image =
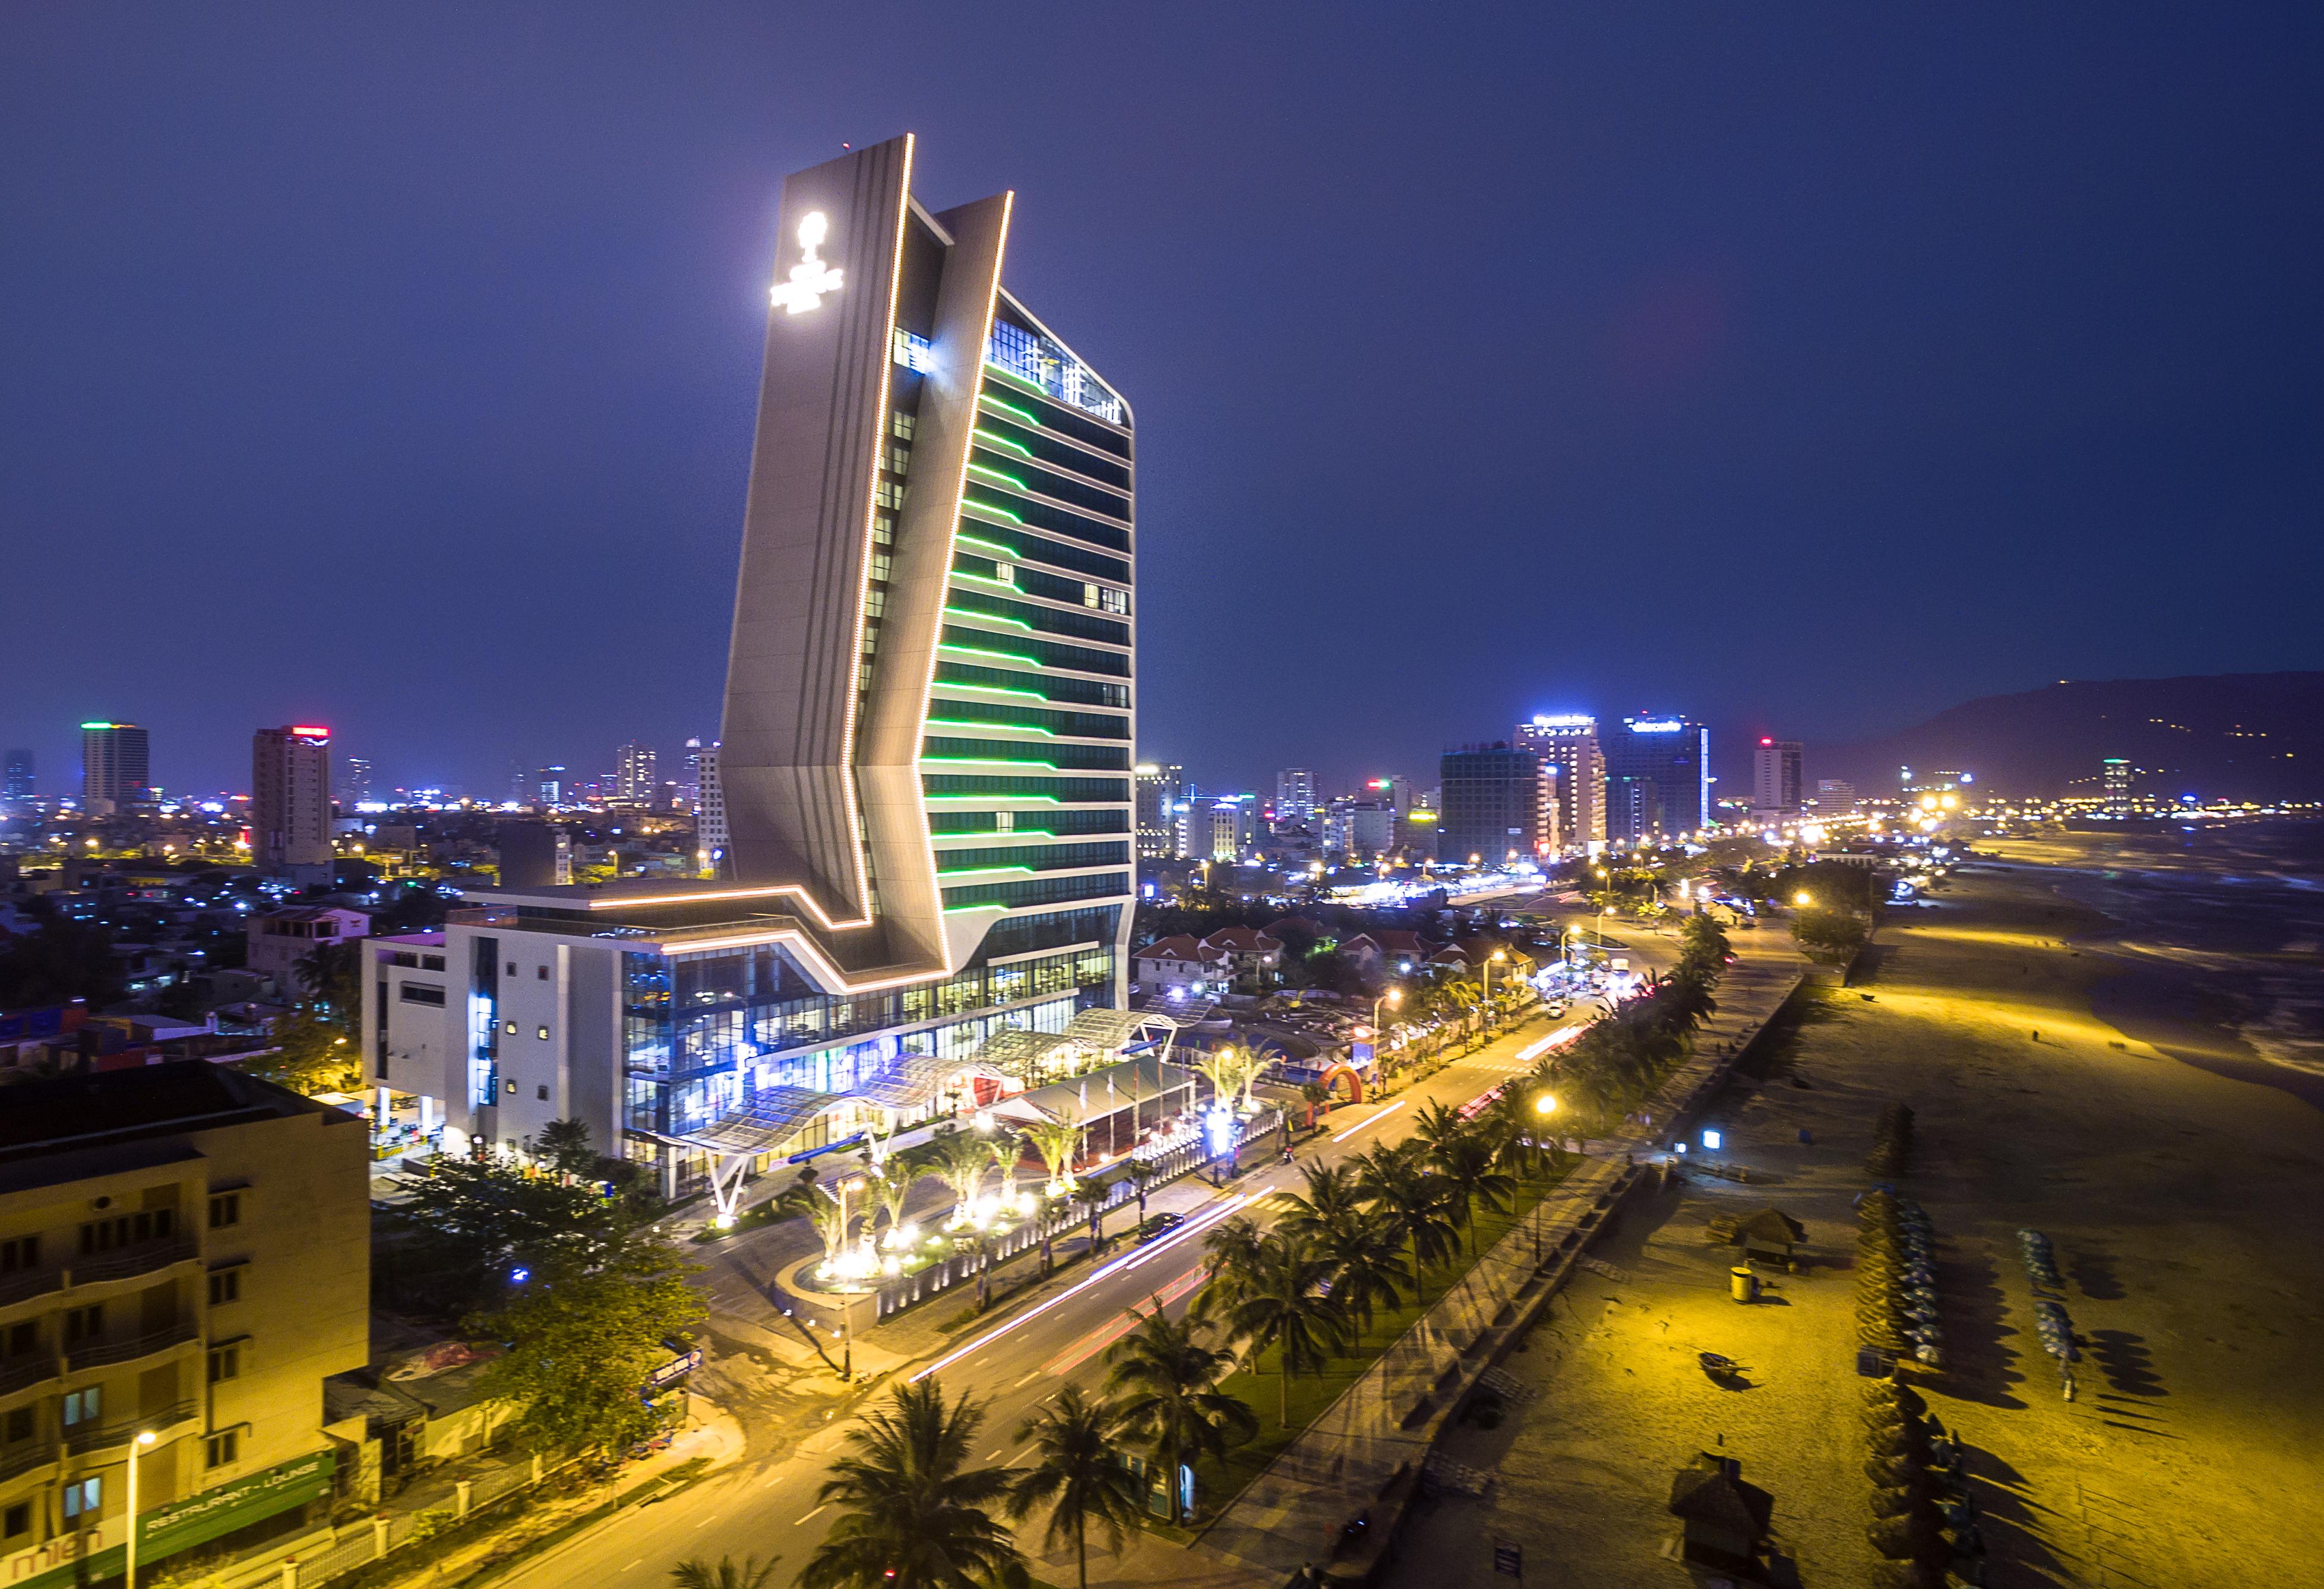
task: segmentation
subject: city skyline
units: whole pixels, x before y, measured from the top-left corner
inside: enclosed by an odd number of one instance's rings
[[[389,18],[158,17],[137,28],[55,9],[13,17],[0,144],[48,155],[0,167],[20,226],[5,321],[19,372],[0,445],[0,513],[31,528],[14,571],[27,588],[83,589],[131,567],[195,618],[157,645],[39,649],[14,670],[0,736],[62,770],[84,717],[152,724],[157,777],[198,790],[230,783],[254,723],[327,721],[391,783],[497,789],[510,753],[597,770],[619,743],[713,737],[762,295],[783,265],[772,197],[779,173],[908,129],[934,138],[930,181],[970,192],[1006,171],[1043,217],[1030,294],[1096,337],[1083,352],[1139,391],[1157,435],[1140,491],[1169,536],[1146,571],[1154,677],[1140,749],[1261,788],[1277,766],[1406,768],[1535,713],[1683,706],[1728,746],[1766,733],[1823,746],[1895,730],[1962,699],[2054,680],[2315,666],[2322,655],[2293,594],[2316,583],[2318,358],[2316,108],[2299,86],[2313,23],[2167,14],[2097,36],[2064,19],[1711,19],[1676,32],[1517,15],[1465,31],[1240,20],[1231,32],[1149,18],[1129,60],[1076,21],[1003,41],[972,18],[933,17],[905,58],[862,49],[861,21],[703,8],[649,42],[615,12],[579,6],[548,56],[517,20],[478,16],[456,52]],[[1102,60],[1125,112],[1103,148],[1054,137],[1047,107],[986,91],[1001,76],[1078,81]],[[1894,556],[1985,572],[1926,619],[1945,666],[1897,646]],[[1256,638],[1283,632],[1313,658],[1263,693],[1202,688]],[[1515,368],[1534,392],[1520,405],[1397,401],[1399,382],[1467,392]],[[246,636],[327,626],[337,635],[289,675]],[[573,617],[604,612],[655,646],[576,649]],[[1531,483],[1513,512],[1499,470],[1448,478],[1433,459],[1508,458]],[[2181,549],[2227,526],[2271,579]],[[1658,582],[1652,616],[1558,592]],[[1237,65],[1289,51],[1309,69],[1250,94]],[[1400,651],[1417,609],[1479,615]],[[340,613],[312,571],[346,563],[364,575]],[[1352,671],[1369,671],[1364,712],[1325,698]],[[1393,243],[1340,248],[1385,224]]]

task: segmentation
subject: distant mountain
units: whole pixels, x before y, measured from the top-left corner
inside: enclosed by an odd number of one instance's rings
[[[2097,793],[2103,758],[2123,757],[2139,770],[2135,787],[2145,794],[2266,801],[2324,799],[2324,672],[2289,672],[2102,682],[2067,682],[2027,693],[1972,700],[1900,734],[1862,745],[1808,748],[1806,778],[1846,778],[1865,794],[1895,790],[1899,767],[1966,769],[1981,784],[2006,793],[2041,795]]]

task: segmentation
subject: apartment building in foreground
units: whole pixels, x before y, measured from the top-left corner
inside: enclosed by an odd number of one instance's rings
[[[194,1061],[26,1081],[0,1089],[0,1582],[14,1589],[51,1589],[120,1575],[129,1523],[128,1463],[138,1462],[139,1569],[152,1572],[193,1547],[248,1545],[300,1529],[327,1516],[339,1445],[324,1424],[323,1380],[366,1362],[369,1282],[368,1136],[362,1119],[231,1070]]]

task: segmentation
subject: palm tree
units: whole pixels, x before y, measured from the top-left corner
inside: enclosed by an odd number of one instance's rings
[[[991,1162],[991,1153],[983,1140],[971,1133],[956,1132],[938,1141],[936,1171],[955,1196],[954,1217],[963,1221],[968,1218],[980,1192],[986,1170]]]
[[[1303,1236],[1277,1231],[1263,1242],[1257,1262],[1227,1317],[1231,1334],[1259,1350],[1275,1348],[1282,1375],[1278,1382],[1278,1425],[1288,1428],[1288,1386],[1294,1373],[1321,1373],[1334,1353],[1347,1344],[1351,1334],[1345,1306],[1325,1288],[1333,1270],[1314,1243]]]
[[[1170,1521],[1180,1521],[1179,1488],[1173,1480],[1182,1461],[1202,1455],[1222,1456],[1230,1447],[1250,1439],[1258,1431],[1258,1420],[1244,1402],[1214,1388],[1231,1366],[1227,1355],[1204,1345],[1203,1327],[1194,1320],[1172,1321],[1157,1297],[1138,1325],[1107,1350],[1107,1392],[1119,1394],[1122,1428],[1135,1437],[1164,1477],[1170,1502]]]
[[[1428,1172],[1421,1162],[1416,1142],[1394,1147],[1381,1146],[1360,1157],[1360,1178],[1375,1213],[1386,1216],[1398,1240],[1410,1246],[1417,1269],[1424,1271],[1451,1255],[1457,1246],[1458,1222],[1449,1209],[1452,1189],[1443,1177]]]
[[[1376,1307],[1395,1308],[1400,1305],[1406,1288],[1414,1285],[1414,1272],[1403,1262],[1401,1244],[1370,1221],[1358,1217],[1340,1223],[1320,1233],[1316,1240],[1333,1272],[1331,1290],[1362,1330],[1370,1328]]]
[[[1265,1238],[1256,1223],[1248,1216],[1237,1215],[1214,1226],[1203,1240],[1211,1281],[1195,1305],[1204,1312],[1231,1308],[1240,1300],[1258,1263]]]
[[[1360,1217],[1363,1197],[1355,1167],[1347,1163],[1327,1165],[1312,1161],[1303,1167],[1307,1189],[1304,1196],[1294,1194],[1284,1200],[1286,1208],[1277,1222],[1284,1228],[1319,1237],[1338,1225]]]
[[[1066,1122],[1042,1122],[1028,1128],[1021,1134],[1024,1143],[1034,1150],[1042,1160],[1048,1172],[1048,1189],[1054,1195],[1061,1189],[1084,1135],[1084,1127]]]
[[[887,1407],[871,1412],[847,1437],[848,1453],[833,1461],[817,1501],[841,1509],[830,1532],[798,1577],[800,1589],[971,1589],[1020,1577],[1026,1567],[1007,1528],[989,1510],[1003,1504],[1018,1474],[1008,1468],[968,1469],[970,1453],[984,1416],[982,1405],[965,1397],[948,1406],[937,1379],[897,1386]]]
[[[779,1555],[761,1564],[755,1555],[747,1556],[738,1566],[731,1556],[722,1556],[715,1565],[704,1557],[689,1557],[673,1566],[670,1574],[677,1589],[763,1589],[780,1560]]]
[[[1075,1551],[1079,1585],[1087,1589],[1087,1534],[1093,1521],[1105,1533],[1110,1549],[1118,1555],[1127,1529],[1136,1523],[1143,1503],[1144,1482],[1118,1456],[1121,1413],[1113,1405],[1092,1401],[1080,1387],[1069,1383],[1050,1404],[1023,1423],[1018,1438],[1033,1440],[1035,1463],[1019,1473],[1010,1492],[1010,1515],[1020,1519],[1046,1502],[1051,1508],[1044,1544],[1052,1548],[1069,1539]]]
[[[843,1181],[835,1191],[809,1180],[785,1189],[776,1203],[779,1211],[806,1217],[822,1242],[826,1266],[835,1262],[845,1246],[854,1217],[849,1208],[850,1181]]]
[[[888,1236],[893,1238],[900,1229],[903,1213],[912,1189],[923,1172],[919,1167],[892,1153],[879,1160],[865,1171],[863,1177],[866,1189],[886,1217]]]
[[[1227,1045],[1199,1060],[1195,1068],[1213,1085],[1216,1105],[1222,1109],[1232,1108],[1252,1068],[1251,1062],[1241,1051]]]
[[[1467,1236],[1471,1255],[1476,1255],[1476,1235],[1473,1215],[1478,1201],[1495,1210],[1506,1210],[1515,1189],[1514,1180],[1496,1164],[1493,1146],[1473,1129],[1451,1136],[1430,1153],[1434,1165],[1456,1193],[1457,1217]]]

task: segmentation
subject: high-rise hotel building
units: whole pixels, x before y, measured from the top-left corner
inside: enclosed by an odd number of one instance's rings
[[[713,879],[476,892],[438,943],[374,941],[373,1079],[467,1132],[520,1145],[549,1119],[576,1116],[684,1189],[741,1151],[798,1158],[861,1132],[982,1101],[1013,1080],[985,1045],[1001,1030],[1095,1032],[1120,1003],[1133,886],[1134,471],[1132,415],[1122,399],[1002,284],[1013,195],[932,212],[912,192],[913,142],[904,136],[793,175],[786,181],[715,775],[725,829]]]

